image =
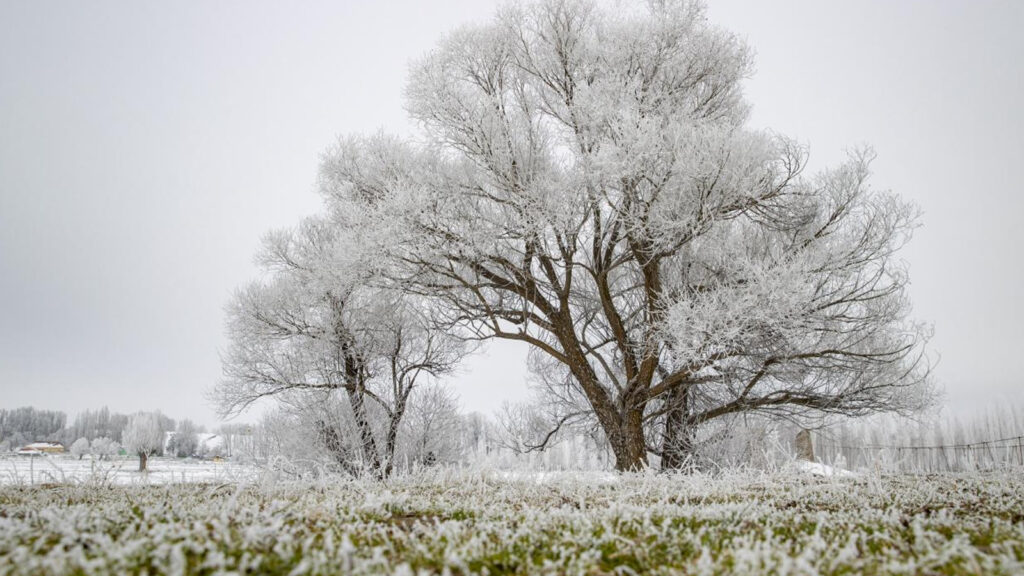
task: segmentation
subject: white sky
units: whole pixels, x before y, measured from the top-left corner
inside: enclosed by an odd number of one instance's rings
[[[224,347],[222,307],[234,289],[256,275],[252,256],[264,231],[293,224],[320,206],[313,189],[319,153],[340,133],[408,130],[401,96],[408,64],[455,25],[488,18],[496,4],[477,1],[389,2],[23,2],[0,0],[0,408],[30,405],[74,412],[104,405],[123,412],[159,408],[172,417],[216,421],[202,395],[220,376],[218,350]],[[758,53],[758,73],[746,86],[754,108],[752,124],[796,137],[812,146],[812,168],[836,163],[848,147],[870,142],[878,150],[874,186],[896,190],[923,206],[925,223],[906,252],[917,317],[936,326],[932,349],[942,357],[936,372],[954,411],[972,410],[1008,397],[1022,400],[1016,358],[1024,347],[1021,274],[1024,138],[1023,2],[1007,1],[710,1],[710,19],[745,37]],[[453,380],[466,408],[488,412],[525,395],[524,348],[496,343]]]

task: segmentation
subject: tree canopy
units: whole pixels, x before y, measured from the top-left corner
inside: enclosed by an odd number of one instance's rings
[[[787,137],[749,128],[741,81],[752,72],[750,51],[739,38],[708,23],[700,2],[664,0],[633,10],[614,10],[584,1],[556,0],[504,9],[493,22],[456,30],[414,66],[407,89],[408,109],[422,130],[415,140],[384,136],[344,137],[324,155],[320,179],[332,226],[344,239],[347,253],[370,255],[390,287],[429,299],[452,332],[469,339],[499,338],[527,342],[548,384],[565,402],[565,418],[592,418],[603,429],[620,469],[643,467],[654,452],[665,467],[680,467],[701,424],[725,415],[754,411],[794,418],[918,409],[931,399],[926,327],[910,320],[906,269],[897,255],[917,224],[918,210],[895,195],[868,186],[871,150],[855,151],[846,163],[815,175],[805,175],[806,150]]]

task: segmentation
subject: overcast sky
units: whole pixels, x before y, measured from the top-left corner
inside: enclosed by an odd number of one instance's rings
[[[415,2],[27,2],[0,0],[0,408],[32,405],[74,412],[106,405],[119,412],[160,409],[171,416],[216,423],[203,394],[220,376],[219,350],[225,347],[222,309],[232,290],[257,274],[251,257],[266,230],[293,224],[320,207],[314,188],[319,153],[340,133],[410,130],[401,100],[408,64],[456,25],[488,18],[496,4],[478,0]],[[757,53],[757,74],[747,83],[754,127],[769,127],[811,145],[812,169],[839,162],[849,146],[870,143],[878,152],[873,183],[915,200],[924,210],[923,225],[906,251],[917,318],[936,327],[932,348],[941,358],[936,373],[954,412],[967,412],[1007,398],[1024,402],[1018,360],[1024,348],[1020,250],[1024,245],[1024,111],[1024,1],[851,1],[844,2],[711,0],[709,18],[746,38]],[[453,382],[467,409],[489,412],[507,400],[525,398],[524,348],[502,343],[474,358]]]

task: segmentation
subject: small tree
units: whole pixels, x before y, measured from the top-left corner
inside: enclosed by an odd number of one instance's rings
[[[269,234],[258,259],[273,276],[239,291],[227,309],[227,327],[231,342],[223,361],[225,377],[211,394],[225,416],[240,413],[255,401],[272,396],[291,405],[324,408],[333,395],[343,398],[352,417],[353,434],[363,469],[384,477],[392,472],[399,428],[414,389],[427,379],[450,372],[467,350],[464,343],[441,330],[420,299],[378,287],[379,273],[375,259],[355,253],[345,234],[338,234],[326,220],[309,218],[294,230]],[[351,458],[342,436],[333,437],[332,427],[319,426],[317,435],[328,434],[327,447],[340,462]]]
[[[564,422],[557,422],[545,411],[540,402],[504,403],[502,410],[496,415],[497,437],[498,444],[518,454],[525,454],[544,450],[555,443]]]
[[[93,440],[91,446],[91,453],[96,456],[101,460],[108,459],[118,453],[120,446],[117,442],[107,437],[100,437]]]
[[[83,437],[79,437],[70,447],[70,453],[75,457],[81,460],[83,456],[90,453],[90,441]]]
[[[171,455],[178,457],[187,457],[196,453],[199,445],[198,430],[197,426],[190,420],[185,419],[178,423],[177,429],[172,435],[168,445],[168,450]]]
[[[448,387],[438,384],[418,387],[404,425],[405,431],[405,454],[411,461],[426,466],[453,461],[458,457],[461,449],[459,430],[461,423],[457,398]]]
[[[164,435],[158,414],[141,412],[130,417],[127,426],[122,434],[125,449],[129,452],[137,454],[139,458],[139,471],[144,473],[147,469],[147,461],[149,456],[158,452],[162,448]]]

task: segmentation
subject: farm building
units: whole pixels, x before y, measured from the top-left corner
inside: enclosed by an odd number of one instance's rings
[[[57,454],[64,453],[65,449],[62,444],[54,442],[35,442],[22,447],[18,452],[34,450],[42,453],[51,454]]]

